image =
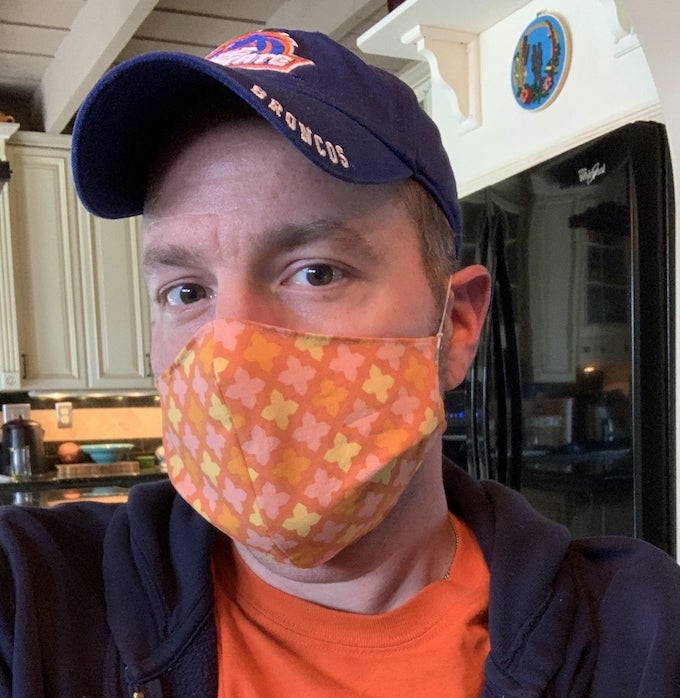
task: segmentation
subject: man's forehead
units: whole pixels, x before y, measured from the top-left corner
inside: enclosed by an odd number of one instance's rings
[[[297,154],[287,141],[261,118],[254,115],[252,118],[241,118],[196,124],[184,129],[180,126],[168,132],[160,144],[152,164],[147,184],[144,213],[156,202],[159,189],[174,176],[181,183],[191,184],[194,169],[205,166],[208,160],[221,165],[231,163],[236,166],[248,159],[253,159],[255,153],[264,160],[272,159],[280,151],[294,163]],[[306,161],[298,155],[302,163]]]
[[[319,216],[328,216],[330,211],[337,218],[362,216],[392,200],[396,207],[401,199],[403,181],[385,184],[358,184],[342,180],[323,171],[301,155],[293,146],[269,125],[259,119],[212,125],[181,144],[176,143],[174,150],[169,149],[159,158],[148,190],[144,213],[147,218],[166,216],[192,205],[191,199],[195,199],[195,210],[200,213],[205,204],[221,215],[248,216],[260,217],[268,213],[286,216],[285,210],[295,206],[304,219],[307,209]]]

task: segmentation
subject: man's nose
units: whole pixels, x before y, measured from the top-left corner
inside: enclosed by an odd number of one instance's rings
[[[219,281],[216,293],[215,308],[215,319],[225,318],[251,321],[276,325],[281,321],[281,313],[273,293],[265,286],[245,280],[224,279]]]

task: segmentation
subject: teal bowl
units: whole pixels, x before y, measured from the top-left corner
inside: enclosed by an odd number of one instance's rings
[[[95,463],[103,464],[117,462],[121,461],[133,448],[133,443],[103,443],[101,444],[88,444],[80,445],[81,451],[89,455]]]

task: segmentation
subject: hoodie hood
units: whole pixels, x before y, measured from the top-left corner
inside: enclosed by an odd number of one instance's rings
[[[213,596],[210,561],[216,531],[178,496],[168,482],[134,487],[127,505],[118,511],[107,532],[104,566],[109,623],[130,682],[138,685],[167,669],[203,626],[212,624]],[[467,522],[475,532],[491,572],[489,620],[492,648],[487,663],[487,681],[512,695],[512,686],[533,685],[538,692],[560,668],[572,630],[576,601],[569,575],[559,571],[571,542],[567,529],[538,515],[520,495],[495,483],[472,481],[462,470],[450,465],[445,468],[445,482],[451,510]]]
[[[196,514],[167,482],[132,487],[127,506],[118,510],[107,531],[103,564],[108,620],[115,644],[126,668],[127,680],[134,684],[140,684],[176,663],[178,656],[208,620],[212,621],[213,595],[210,565],[212,542],[216,532],[204,519]]]

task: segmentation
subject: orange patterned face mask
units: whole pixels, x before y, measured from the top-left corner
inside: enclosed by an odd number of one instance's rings
[[[194,337],[158,381],[163,418],[164,443],[170,479],[181,496],[207,520],[230,537],[277,560],[308,568],[323,563],[376,527],[391,510],[421,464],[428,444],[440,435],[445,422],[438,382],[437,357],[439,336],[413,339],[340,338],[300,333],[251,322],[221,319],[208,323]]]

